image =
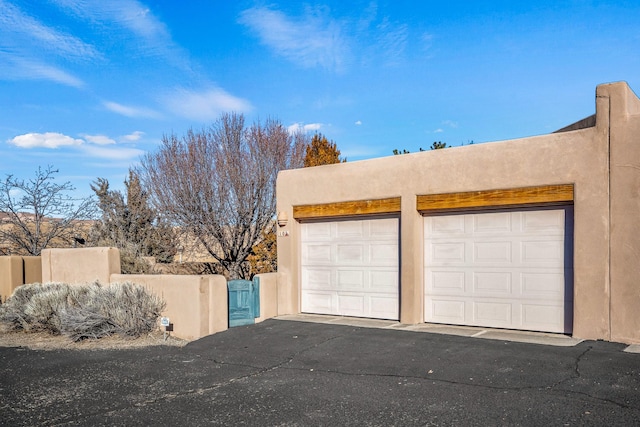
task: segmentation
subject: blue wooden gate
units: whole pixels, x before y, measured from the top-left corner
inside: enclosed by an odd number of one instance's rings
[[[260,302],[259,281],[259,277],[254,277],[253,281],[245,280],[232,280],[228,282],[228,317],[229,327],[248,325],[255,323],[255,318],[260,316]]]

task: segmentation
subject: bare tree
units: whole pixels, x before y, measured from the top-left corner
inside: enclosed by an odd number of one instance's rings
[[[34,178],[26,181],[16,178],[12,175],[7,175],[6,179],[0,183],[0,213],[3,217],[0,229],[0,240],[14,248],[19,253],[25,253],[31,255],[40,255],[42,250],[53,245],[60,246],[70,246],[78,236],[79,228],[82,220],[91,218],[95,211],[95,202],[91,197],[83,199],[75,199],[66,193],[76,190],[69,181],[59,185],[54,183],[55,175],[58,171],[49,166],[45,169],[38,168]]]
[[[213,258],[217,260],[230,278],[248,278],[250,273],[246,261],[253,248],[261,239],[265,231],[270,227],[276,212],[275,186],[277,175],[280,170],[302,166],[308,137],[301,133],[290,135],[285,127],[277,120],[269,119],[263,124],[255,123],[246,129],[243,114],[224,114],[210,127],[199,132],[189,131],[180,139],[174,134],[163,137],[162,144],[157,152],[149,153],[142,158],[139,172],[142,180],[158,210],[169,217],[174,224],[183,228],[200,241]]]

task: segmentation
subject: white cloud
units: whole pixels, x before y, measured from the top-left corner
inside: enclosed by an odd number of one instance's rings
[[[402,55],[406,48],[409,35],[407,26],[405,25],[394,26],[386,19],[385,19],[377,26],[378,44],[377,48],[382,52],[385,59],[385,64],[395,64],[400,62]]]
[[[15,80],[29,79],[36,80],[47,80],[73,87],[80,88],[86,85],[82,80],[63,70],[57,67],[46,64],[38,60],[25,58],[20,56],[12,55],[0,51],[0,77]]]
[[[71,8],[76,14],[92,20],[110,23],[115,23],[129,30],[138,36],[152,42],[168,41],[172,38],[166,26],[163,22],[156,18],[149,8],[137,1],[133,0],[109,1],[101,2],[70,0],[57,0],[57,3]]]
[[[114,144],[117,142],[116,141],[106,136],[102,135],[90,135],[85,134],[81,135],[85,138],[85,140],[91,143],[99,145],[109,145]]]
[[[107,136],[103,135],[83,135],[84,139],[77,139],[60,133],[50,132],[45,133],[30,133],[17,136],[7,141],[9,143],[21,148],[46,148],[55,149],[61,147],[70,147],[79,150],[87,156],[89,160],[133,161],[140,157],[144,152],[143,150],[117,145],[115,141]],[[142,134],[142,132],[135,132],[132,135]]]
[[[458,123],[454,121],[450,120],[445,120],[441,122],[442,125],[448,128],[456,128],[458,127]],[[437,129],[432,132],[435,133],[442,133],[446,131],[442,128],[437,128]]]
[[[20,197],[24,194],[24,191],[20,189],[15,189],[15,188],[9,190],[9,197],[15,198]]]
[[[79,88],[84,86],[84,81],[64,70],[59,62],[67,60],[75,62],[94,59],[103,57],[93,46],[72,35],[62,32],[53,26],[49,26],[24,12],[18,7],[3,0],[0,1],[0,78],[13,80],[34,79],[46,80],[73,87]]]
[[[355,122],[355,125],[359,126],[362,125],[362,121],[358,120]]]
[[[8,43],[15,47],[22,48],[26,42],[31,45],[37,45],[40,51],[49,51],[61,56],[84,59],[89,58],[99,57],[100,55],[94,47],[73,36],[61,32],[40,22],[34,18],[24,13],[18,8],[2,0],[0,0],[0,34],[5,33],[10,34],[12,37],[3,38],[3,44]]]
[[[424,33],[421,38],[422,43],[424,51],[425,50],[427,50],[431,48],[433,41],[433,35],[428,33]]]
[[[296,123],[291,125],[287,127],[289,134],[293,134],[300,131],[306,133],[317,131],[322,127],[322,124],[318,123],[305,124],[301,123]]]
[[[159,113],[151,109],[145,107],[129,106],[110,101],[104,101],[103,104],[107,109],[118,114],[128,117],[135,118],[158,118],[162,116]]]
[[[242,113],[251,111],[253,108],[250,102],[244,99],[236,97],[219,88],[208,89],[200,92],[179,88],[164,96],[163,102],[167,105],[174,114],[193,120],[206,121],[211,121],[217,119],[220,114],[226,112],[235,112]]]
[[[140,140],[141,138],[145,133],[141,131],[134,131],[133,133],[126,135],[123,136],[119,139],[126,141],[132,142]]]
[[[7,141],[9,143],[22,148],[51,148],[53,149],[64,146],[79,146],[85,142],[81,139],[76,139],[59,133],[51,132],[45,133],[29,133],[17,136]]]
[[[86,145],[80,148],[88,155],[92,157],[108,160],[133,160],[138,158],[145,153],[143,150],[133,148],[113,147],[101,147],[90,145]]]
[[[75,15],[90,22],[94,26],[101,26],[105,32],[109,33],[110,37],[118,37],[129,42],[127,46],[138,56],[159,56],[170,59],[172,64],[184,69],[190,69],[188,55],[174,42],[166,25],[154,15],[152,11],[145,5],[135,0],[103,1],[71,0],[53,0],[58,6]],[[121,29],[127,30],[125,32],[119,31]]]
[[[255,7],[243,11],[240,15],[239,22],[248,27],[256,33],[262,43],[278,54],[299,65],[307,68],[320,67],[334,71],[342,71],[349,54],[348,39],[343,28],[345,24],[329,18],[319,10],[308,10],[305,15],[297,17],[289,17],[282,12],[265,7]]]

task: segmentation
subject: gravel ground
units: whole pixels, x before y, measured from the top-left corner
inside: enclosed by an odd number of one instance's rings
[[[127,339],[116,336],[98,339],[88,339],[77,342],[73,342],[69,337],[63,336],[56,336],[46,333],[40,332],[34,333],[21,331],[17,332],[7,330],[6,327],[0,327],[0,347],[22,347],[34,350],[92,350],[136,348],[161,345],[182,347],[189,342],[169,335],[165,341],[162,332],[158,331],[133,339]]]

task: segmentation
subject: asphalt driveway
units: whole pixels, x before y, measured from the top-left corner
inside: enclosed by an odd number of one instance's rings
[[[279,320],[269,320],[257,325],[236,328],[193,342],[184,347],[153,347],[126,350],[34,351],[22,348],[0,348],[0,425],[156,425],[171,426],[228,425],[381,425],[618,425],[640,425],[640,354],[625,353],[623,344],[586,341],[570,347],[560,347],[417,332]]]

